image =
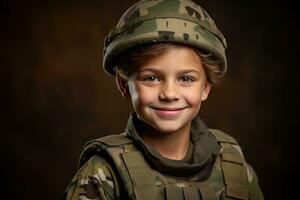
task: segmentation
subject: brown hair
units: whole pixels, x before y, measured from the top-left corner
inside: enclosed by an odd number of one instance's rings
[[[126,79],[136,71],[138,67],[143,65],[152,59],[171,49],[176,47],[183,46],[181,44],[171,43],[155,43],[157,44],[142,45],[126,51],[117,57],[114,65],[115,67],[115,72],[122,77]],[[223,74],[220,68],[221,62],[211,53],[205,51],[201,49],[197,49],[190,47],[200,56],[204,70],[207,76],[207,81],[214,87],[219,81],[222,78]]]

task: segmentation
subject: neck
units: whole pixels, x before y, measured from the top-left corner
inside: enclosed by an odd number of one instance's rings
[[[162,133],[157,131],[156,129],[147,127],[139,131],[141,137],[146,144],[150,145],[156,149],[163,157],[174,160],[182,160],[185,156],[188,150],[188,147],[190,139],[190,130],[191,124],[189,124],[189,125],[175,132],[167,133]]]

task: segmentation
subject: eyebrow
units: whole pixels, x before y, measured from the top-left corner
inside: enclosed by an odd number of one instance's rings
[[[160,70],[153,68],[146,68],[142,69],[138,69],[137,73],[138,72],[147,72],[147,71],[159,73],[160,71]]]
[[[180,71],[182,73],[194,73],[201,74],[199,71],[191,69],[189,69]]]
[[[138,72],[146,72],[150,71],[148,72],[160,73],[163,71],[155,68],[146,68],[144,69],[139,69]],[[189,73],[193,73],[202,74],[198,71],[193,69],[187,69],[179,71],[179,73],[184,74]]]

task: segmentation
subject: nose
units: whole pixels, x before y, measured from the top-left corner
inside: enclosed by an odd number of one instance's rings
[[[159,99],[165,101],[169,101],[178,100],[180,97],[179,91],[179,87],[176,83],[171,81],[166,81],[168,82],[163,83],[161,87],[159,95]]]

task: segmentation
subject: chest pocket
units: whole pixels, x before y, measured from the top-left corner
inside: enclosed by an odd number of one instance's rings
[[[201,187],[203,186],[195,187],[182,187],[170,186],[166,186],[165,189],[165,196],[167,200],[215,200],[216,198],[215,194],[211,187]]]
[[[144,159],[143,155],[138,151],[134,151],[132,152],[122,153],[121,156],[125,164],[132,182],[133,189],[137,200],[160,200],[164,199],[171,200],[216,200],[216,195],[212,187],[208,187],[207,185],[201,184],[198,186],[183,187],[179,187],[174,185],[161,186],[157,187],[155,177],[152,170],[148,164]]]

